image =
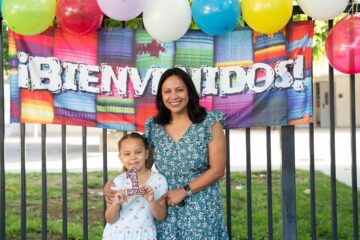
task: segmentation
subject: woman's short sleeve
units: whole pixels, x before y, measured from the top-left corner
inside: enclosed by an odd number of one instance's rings
[[[211,111],[213,112],[208,112],[204,123],[206,128],[206,141],[209,142],[211,141],[211,130],[213,125],[217,122],[219,122],[223,127],[225,123],[226,116],[224,113],[217,111]]]
[[[144,124],[144,135],[146,138],[150,147],[152,148],[154,147],[153,144],[152,139],[153,123],[154,125],[153,121],[153,117],[151,117],[147,119]]]
[[[155,177],[156,177],[155,185],[153,191],[154,189],[154,196],[156,200],[157,200],[167,192],[168,188],[167,180],[166,180],[165,176],[159,173],[156,173]]]

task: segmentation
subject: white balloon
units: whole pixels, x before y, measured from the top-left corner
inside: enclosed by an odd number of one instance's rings
[[[145,28],[150,35],[157,40],[162,41],[174,41],[178,39],[184,35],[187,31],[191,23],[191,8],[188,0],[152,0],[144,10],[143,13],[143,20]]]
[[[342,13],[346,8],[349,2],[348,0],[298,0],[298,3],[302,10],[309,16],[315,19],[320,20],[328,20],[336,17]]]

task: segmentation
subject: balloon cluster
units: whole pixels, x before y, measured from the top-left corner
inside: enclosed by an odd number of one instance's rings
[[[124,21],[137,17],[144,9],[147,0],[118,0],[43,0],[39,1],[29,0],[3,0],[1,3],[3,17],[10,29],[19,34],[26,35],[35,35],[45,31],[48,27],[52,26],[55,16],[58,24],[65,30],[71,33],[82,35],[96,31],[101,25],[103,18],[103,13],[114,19]]]
[[[240,15],[240,5],[239,0],[192,0],[192,7],[188,0],[92,0],[56,0],[44,0],[40,1],[26,0],[4,0],[2,10],[4,18],[12,30],[23,35],[32,35],[42,32],[51,25],[55,16],[55,5],[57,21],[63,29],[75,34],[86,34],[97,30],[100,26],[104,14],[113,19],[121,21],[126,21],[134,18],[143,13],[143,19],[145,28],[155,39],[163,41],[173,41],[184,35],[191,23],[192,16],[200,29],[210,35],[221,35],[231,31],[237,26]],[[248,25],[256,31],[262,33],[273,33],[282,29],[291,18],[293,6],[293,0],[241,0],[241,7],[244,19]],[[330,19],[341,13],[346,7],[348,0],[298,0],[300,6],[306,14],[317,19]]]
[[[184,35],[190,26],[193,14],[195,21],[203,31],[211,35],[217,35],[224,34],[233,30],[237,25],[240,15],[240,5],[238,0],[193,0],[193,5],[191,9],[189,0],[94,0],[44,0],[40,1],[26,0],[4,0],[2,4],[2,10],[4,18],[10,28],[15,32],[24,35],[34,35],[42,32],[52,25],[56,14],[57,23],[65,30],[74,34],[85,34],[96,31],[100,27],[104,14],[113,19],[121,21],[126,21],[134,18],[143,13],[143,19],[146,30],[156,39],[162,41],[173,41]]]

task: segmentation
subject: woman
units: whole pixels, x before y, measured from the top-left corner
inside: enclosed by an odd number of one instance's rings
[[[222,126],[224,122],[224,114],[217,112],[208,112],[199,105],[199,96],[189,75],[178,67],[166,70],[159,81],[156,99],[157,115],[148,119],[145,123],[145,134],[153,151],[153,160],[158,171],[167,177],[169,190],[167,194],[168,212],[166,220],[157,222],[158,239],[174,240],[183,239],[228,239],[227,231],[223,219],[223,209],[219,184],[219,180],[224,174],[226,159],[226,144]]]

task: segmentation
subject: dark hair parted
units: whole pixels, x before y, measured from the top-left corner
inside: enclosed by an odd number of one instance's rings
[[[136,132],[130,132],[132,133],[123,136],[118,142],[118,150],[120,153],[121,146],[124,141],[128,139],[138,139],[142,141],[146,150],[147,149],[149,148],[148,144],[147,139],[140,134]]]
[[[189,101],[187,107],[189,119],[194,123],[198,123],[202,122],[205,118],[207,113],[204,107],[200,106],[199,101],[199,96],[197,92],[194,84],[189,74],[179,68],[171,68],[165,71],[162,75],[159,81],[156,98],[156,107],[158,111],[156,116],[154,118],[154,122],[158,124],[163,126],[169,123],[172,119],[171,113],[169,109],[164,106],[162,95],[162,85],[168,78],[172,76],[176,76],[180,78],[184,83],[187,89],[189,97]]]

